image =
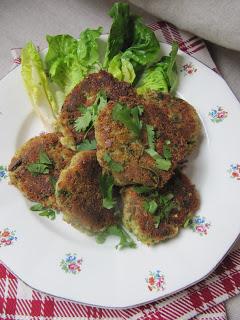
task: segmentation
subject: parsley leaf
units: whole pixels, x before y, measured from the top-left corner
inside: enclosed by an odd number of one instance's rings
[[[142,127],[142,121],[140,121],[139,117],[143,112],[143,107],[141,106],[137,106],[131,109],[126,106],[119,103],[116,103],[112,111],[112,117],[114,121],[118,121],[128,128],[137,138],[139,137]]]
[[[33,211],[40,211],[44,209],[45,209],[42,204],[38,203],[36,204],[31,206],[30,209]]]
[[[151,214],[154,214],[158,208],[158,205],[156,201],[155,200],[151,200],[149,201],[145,201],[144,204],[144,209]]]
[[[155,227],[158,228],[160,223],[164,220],[168,219],[169,215],[174,208],[178,208],[178,202],[174,200],[174,195],[171,193],[167,193],[169,194],[162,195],[155,191],[154,193],[150,195],[150,199],[145,200],[143,204],[143,208],[148,212],[154,216]]]
[[[192,217],[187,217],[184,223],[183,227],[186,228],[192,225]]]
[[[107,101],[107,97],[105,93],[101,92],[99,92],[96,97],[95,101],[91,106],[87,107],[85,107],[81,105],[79,107],[79,111],[83,114],[75,120],[74,125],[74,129],[78,132],[85,132],[87,129],[92,127],[97,118],[98,114],[102,108],[106,105]]]
[[[136,248],[136,244],[129,235],[121,226],[117,225],[112,225],[114,226],[111,226],[107,229],[96,236],[96,242],[100,244],[104,243],[106,240],[108,236],[116,236],[120,238],[120,242],[119,243],[116,247],[116,249],[132,248]]]
[[[170,193],[166,195],[160,195],[159,200],[160,207],[158,216],[156,219],[156,225],[154,226],[158,227],[161,221],[168,218],[170,213],[173,209],[178,207],[177,202],[174,201],[174,195],[171,193]]]
[[[166,140],[164,145],[163,148],[163,155],[165,159],[170,160],[172,157],[171,151],[169,147],[170,141],[168,140]]]
[[[103,207],[107,209],[110,209],[116,206],[116,201],[113,197],[112,193],[114,184],[114,178],[110,175],[104,174],[100,176],[99,183],[101,193],[103,197]]]
[[[56,177],[50,176],[49,179],[52,186],[54,193],[56,188],[57,178]]]
[[[84,131],[83,132],[87,129],[90,124],[92,120],[91,110],[87,110],[84,114],[77,118],[74,123],[74,129],[78,132]]]
[[[36,175],[34,176],[41,174],[47,174],[49,173],[49,169],[48,165],[39,163],[32,163],[27,166],[28,171],[29,171],[33,174],[31,175]]]
[[[51,161],[46,153],[47,152],[41,151],[39,154],[39,158],[37,162],[29,164],[27,167],[28,171],[32,173],[32,175],[36,176],[40,174],[48,174],[50,169],[53,165],[53,162]]]
[[[170,141],[168,140],[166,140],[164,145],[163,148],[163,157],[156,152],[155,147],[155,134],[153,126],[149,125],[146,125],[147,135],[149,148],[145,150],[156,162],[157,167],[161,170],[167,171],[170,169],[171,165],[171,157],[172,157],[170,148],[169,147]]]
[[[51,161],[46,153],[46,152],[41,151],[39,155],[39,163],[48,165],[52,165],[52,161]]]
[[[54,220],[56,217],[56,212],[55,210],[44,207],[42,204],[38,203],[39,204],[36,204],[30,207],[30,210],[38,212],[38,213],[40,216],[44,216],[50,219],[50,220]]]
[[[149,148],[155,150],[155,134],[153,126],[150,125],[146,125],[147,133],[148,142]]]
[[[94,123],[100,111],[106,106],[107,102],[107,97],[105,92],[102,92],[100,91],[97,96],[95,101],[92,107],[93,109],[93,121]]]
[[[96,140],[94,139],[90,141],[88,139],[84,139],[82,143],[77,145],[77,147],[76,145],[77,151],[88,150],[95,150],[96,148]]]
[[[135,189],[133,190],[139,194],[149,193],[149,192],[153,191],[153,188],[152,187],[144,186],[136,186],[132,188]]]
[[[156,162],[156,164],[159,169],[164,171],[168,171],[170,169],[171,165],[171,161],[167,159],[162,158],[155,150],[151,149],[147,149],[145,150]]]
[[[114,161],[114,159],[113,161],[111,157],[106,151],[103,157],[103,158],[108,164],[110,168],[113,172],[117,172],[118,173],[123,171],[124,170],[123,166],[119,163]]]

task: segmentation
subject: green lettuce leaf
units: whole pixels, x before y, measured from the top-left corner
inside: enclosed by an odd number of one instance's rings
[[[109,13],[113,20],[108,39],[106,53],[105,52],[104,65],[103,63],[104,69],[108,67],[109,63],[115,55],[119,54],[128,45],[129,37],[129,27],[130,19],[129,10],[129,6],[127,3],[117,2],[113,4],[113,5]]]
[[[53,93],[50,87],[46,74],[44,70],[43,63],[40,56],[38,51],[32,42],[28,42],[22,50],[21,55],[21,62],[22,68],[21,73],[27,93],[28,93],[33,109],[40,118],[44,124],[47,129],[52,130],[54,121],[58,112],[58,107]]]
[[[165,93],[172,92],[175,90],[177,82],[177,74],[176,59],[178,48],[178,44],[175,42],[173,42],[171,51],[169,56],[165,56],[161,58],[159,62],[150,67],[145,70],[142,76],[137,85],[137,91],[139,94],[143,94],[151,90]]]
[[[98,71],[102,68],[99,60],[98,39],[102,32],[102,28],[100,26],[97,30],[89,29],[84,30],[80,35],[79,39],[76,39],[69,35],[47,36],[47,39],[49,47],[45,60],[47,71],[51,80],[59,85],[66,95],[89,73]]]
[[[132,84],[136,76],[133,66],[129,60],[127,59],[122,58],[123,53],[119,53],[111,60],[109,64],[108,71],[110,73],[116,78],[121,81],[124,81]]]
[[[130,83],[133,83],[137,75],[143,71],[144,67],[155,62],[159,55],[160,47],[159,42],[151,29],[144,25],[140,17],[129,14],[129,5],[125,3],[115,2],[110,12],[110,16],[114,19],[111,28],[108,40],[104,63],[104,67],[116,78]]]
[[[133,17],[133,39],[131,44],[129,48],[124,51],[122,58],[129,60],[132,64],[136,73],[143,67],[155,62],[159,56],[160,50],[160,45],[154,33],[151,29],[144,25],[140,17]]]

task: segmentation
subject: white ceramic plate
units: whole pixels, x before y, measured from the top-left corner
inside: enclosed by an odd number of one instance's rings
[[[184,229],[177,238],[154,247],[148,247],[137,242],[138,248],[119,251],[115,249],[116,239],[112,238],[102,245],[97,244],[94,239],[76,230],[62,221],[62,216],[58,215],[56,220],[51,221],[30,211],[29,204],[15,187],[9,185],[3,166],[7,166],[16,149],[28,139],[44,130],[40,122],[33,113],[21,80],[20,68],[16,68],[0,81],[0,143],[1,147],[0,162],[0,193],[1,197],[0,208],[1,215],[0,224],[0,259],[21,279],[32,287],[50,294],[88,304],[107,307],[128,307],[152,301],[182,289],[198,281],[211,272],[224,256],[237,238],[240,231],[239,206],[240,176],[240,150],[239,146],[240,128],[240,105],[222,78],[204,65],[182,52],[179,52],[178,63],[180,80],[178,95],[196,107],[203,124],[203,137],[199,152],[188,162],[186,173],[196,185],[201,197],[201,205],[192,228]],[[170,48],[167,44],[161,44],[162,54],[168,53]]]

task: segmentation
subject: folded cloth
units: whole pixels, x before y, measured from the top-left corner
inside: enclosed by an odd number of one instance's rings
[[[55,298],[32,289],[14,276],[3,264],[0,264],[0,313],[1,319],[14,319],[18,320],[35,319],[48,320],[52,319],[56,320],[64,318],[65,320],[76,319],[83,320],[90,319],[113,320],[185,320],[189,319],[200,320],[227,320],[226,313],[223,302],[240,292],[240,248],[230,254],[208,278],[189,288],[171,296],[147,305],[124,310],[116,309],[104,309],[86,306],[62,299]],[[171,43],[174,40],[178,42],[181,49],[205,64],[216,72],[218,72],[204,42],[199,38],[190,34],[180,31],[172,25],[162,21],[151,24],[150,26],[155,32],[160,41]],[[13,48],[11,51],[13,62],[13,68],[20,64],[20,54],[21,48]]]

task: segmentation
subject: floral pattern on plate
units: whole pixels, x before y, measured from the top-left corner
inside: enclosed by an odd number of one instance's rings
[[[0,181],[1,181],[7,178],[8,177],[7,170],[6,166],[0,165]]]
[[[163,291],[165,288],[165,276],[160,272],[162,271],[158,270],[154,272],[150,271],[148,276],[145,280],[147,284],[149,291]]]
[[[62,269],[63,270],[67,273],[75,274],[79,273],[82,269],[82,261],[84,260],[78,258],[76,253],[72,254],[71,253],[67,253],[65,256],[65,258],[61,260],[60,265]]]
[[[180,72],[183,72],[184,74],[184,76],[191,75],[192,75],[197,72],[197,68],[190,62],[191,63],[187,63],[182,66],[180,70]]]
[[[227,118],[228,114],[228,112],[223,109],[224,108],[220,106],[216,106],[215,108],[210,111],[208,115],[209,115],[210,120],[214,123],[219,123],[223,121],[223,120]]]
[[[208,231],[211,226],[211,223],[205,218],[207,217],[198,216],[194,216],[189,222],[189,226],[193,231],[197,233],[201,236],[209,234],[208,233]]]
[[[230,166],[230,170],[229,168],[228,173],[229,173],[231,178],[233,179],[240,180],[240,164],[231,164]]]
[[[14,230],[10,230],[9,228],[5,228],[2,230],[0,230],[0,247],[8,246],[12,245],[16,240],[17,242],[16,231]]]

